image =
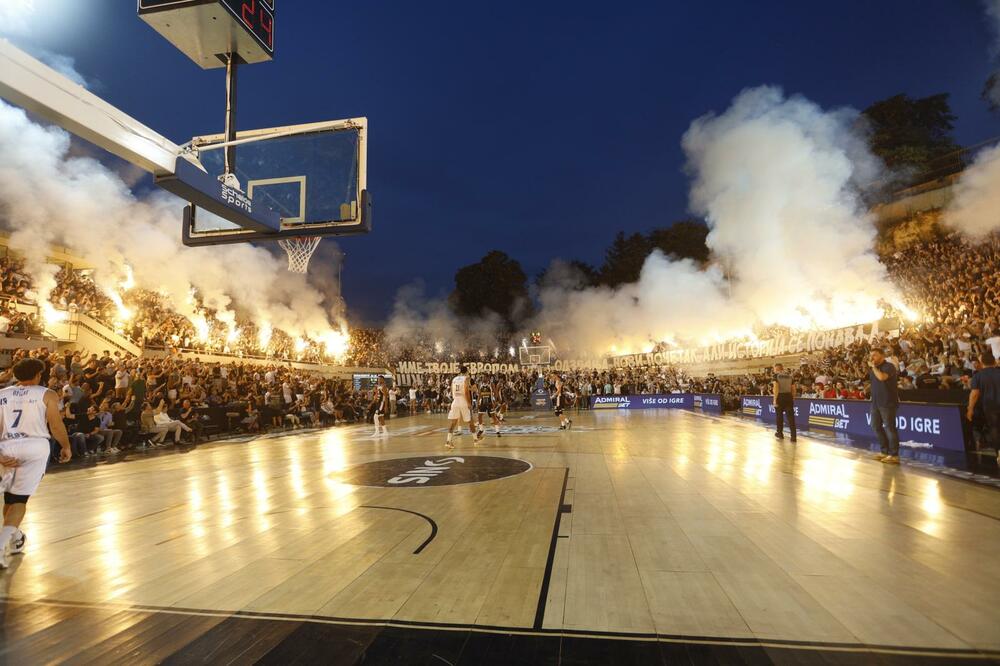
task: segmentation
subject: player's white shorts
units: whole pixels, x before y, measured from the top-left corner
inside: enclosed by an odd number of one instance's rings
[[[465,422],[471,421],[471,409],[469,403],[465,400],[460,400],[456,399],[452,402],[448,416],[449,419],[460,419]]]
[[[46,470],[48,460],[51,454],[50,444],[47,439],[27,438],[0,442],[0,455],[14,457],[21,463],[17,468],[3,468],[2,486],[0,490],[16,495],[22,495],[29,496],[35,493]]]

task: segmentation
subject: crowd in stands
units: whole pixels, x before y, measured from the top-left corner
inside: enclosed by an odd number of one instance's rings
[[[171,353],[163,360],[128,358],[119,353],[87,358],[34,350],[48,364],[46,383],[66,396],[66,418],[86,441],[79,447],[91,453],[144,443],[159,444],[169,435],[179,440],[202,437],[210,421],[213,430],[257,432],[268,428],[365,420],[371,396],[339,382],[280,366],[214,365],[190,361]],[[882,348],[900,371],[900,390],[918,392],[926,402],[928,392],[967,393],[972,376],[989,357],[1000,357],[1000,244],[996,237],[978,243],[938,235],[882,257],[889,272],[908,304],[923,315],[919,323],[903,323],[899,332],[804,356],[793,370],[803,396],[836,399],[867,399],[870,394],[867,361],[872,347]],[[56,307],[83,312],[120,327],[146,348],[215,350],[250,355],[261,353],[259,331],[250,323],[240,323],[239,336],[227,335],[226,325],[210,315],[203,319],[211,335],[200,335],[192,321],[171,309],[160,294],[131,288],[124,304],[134,315],[120,322],[120,309],[84,273],[63,269],[51,297]],[[737,408],[740,395],[771,393],[770,372],[725,376],[692,377],[676,367],[579,370],[562,374],[568,391],[582,408],[591,394],[695,392],[720,393],[727,408]],[[42,328],[36,314],[18,312],[14,305],[33,302],[32,284],[19,261],[5,256],[0,259],[0,291],[7,301],[0,309],[0,333],[38,333]],[[448,407],[450,375],[426,375],[415,387],[406,387],[395,396],[400,410],[439,412]],[[346,364],[391,367],[385,333],[377,329],[354,330]],[[528,405],[538,373],[525,369],[502,376],[514,410]],[[318,350],[304,350],[280,330],[272,332],[269,348],[276,358],[319,357]],[[455,351],[438,349],[430,340],[416,340],[401,354],[408,359],[454,359]],[[463,354],[463,361],[511,361],[505,347],[498,343],[495,349]]]
[[[281,365],[211,364],[176,356],[159,359],[141,358],[105,351],[101,355],[67,351],[53,352],[43,349],[15,351],[12,362],[31,356],[46,364],[41,383],[61,395],[60,407],[73,445],[74,457],[83,458],[116,454],[129,449],[157,448],[166,445],[195,443],[214,435],[261,432],[362,422],[369,418],[375,396],[369,391],[355,390],[349,383],[326,378],[317,373],[290,369]],[[14,383],[11,367],[0,374],[0,387]]]

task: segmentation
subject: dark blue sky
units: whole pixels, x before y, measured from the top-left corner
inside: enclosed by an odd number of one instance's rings
[[[346,254],[343,292],[355,321],[378,321],[386,316],[397,288],[419,277],[433,294],[450,290],[455,269],[496,248],[513,255],[533,276],[555,256],[597,262],[617,231],[649,230],[685,216],[688,191],[679,139],[693,119],[711,110],[722,111],[742,88],[769,83],[809,97],[823,106],[863,106],[901,91],[915,97],[947,91],[957,117],[956,140],[969,145],[1000,134],[1000,118],[991,116],[978,96],[990,69],[990,33],[978,0],[844,0],[834,3],[773,0],[760,2],[543,2],[474,3],[371,0],[360,3],[277,0],[276,61],[245,68],[241,71],[239,127],[245,129],[365,115],[370,121],[369,184],[376,201],[375,228],[371,235],[339,241]],[[223,73],[200,70],[139,19],[128,0],[87,0],[89,15],[71,39],[64,29],[36,37],[41,46],[72,56],[99,95],[180,144],[195,135],[221,131],[224,107]]]

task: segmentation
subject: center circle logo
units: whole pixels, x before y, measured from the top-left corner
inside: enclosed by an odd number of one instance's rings
[[[532,467],[531,463],[519,459],[488,456],[445,456],[441,457],[412,457],[381,460],[357,465],[338,475],[340,481],[349,485],[383,487],[424,487],[445,486],[485,482],[509,477],[529,471]]]

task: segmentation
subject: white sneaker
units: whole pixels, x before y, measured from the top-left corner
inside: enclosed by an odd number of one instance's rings
[[[12,538],[10,542],[10,554],[19,554],[23,553],[26,540],[26,534],[22,531],[18,530]]]

